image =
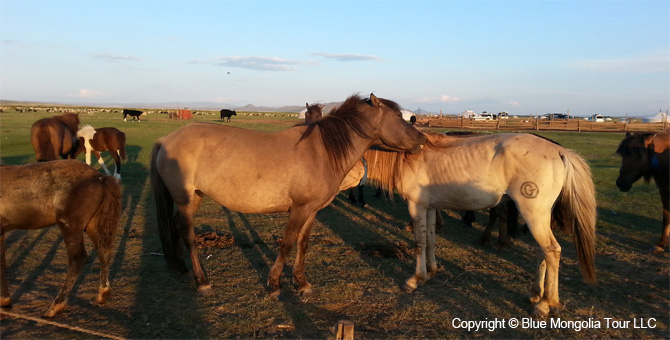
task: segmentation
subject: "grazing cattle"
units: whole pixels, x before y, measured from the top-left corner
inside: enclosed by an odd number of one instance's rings
[[[49,118],[44,118],[37,121],[31,126],[31,143],[35,152],[36,161],[40,162],[56,160],[60,158],[67,159],[74,159],[78,146],[78,140],[76,136],[79,122],[79,114],[67,113]]]
[[[220,121],[224,121],[224,118],[227,118],[227,121],[230,121],[231,116],[236,115],[236,111],[234,110],[233,110],[224,109],[220,110]]]
[[[136,119],[141,122],[140,117],[143,113],[143,111],[127,109],[123,109],[123,115],[124,121],[128,121],[126,119],[129,114],[131,116],[133,121]]]

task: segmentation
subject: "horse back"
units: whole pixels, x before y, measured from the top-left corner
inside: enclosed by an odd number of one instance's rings
[[[336,194],[341,179],[337,178],[329,182],[323,180],[323,176],[329,176],[332,171],[316,162],[318,152],[310,150],[310,141],[299,141],[303,127],[296,127],[276,132],[263,132],[213,124],[196,123],[188,125],[161,139],[162,145],[156,156],[156,167],[177,204],[188,202],[195,191],[201,192],[230,209],[242,212],[272,212],[287,211],[292,204],[304,203],[325,191]]]
[[[79,222],[86,224],[97,210],[86,208],[90,204],[98,204],[102,198],[102,192],[95,188],[100,187],[99,174],[89,166],[77,160],[65,160],[25,165],[6,165],[0,166],[0,172],[3,179],[0,183],[0,217],[3,233],[13,229],[34,229],[43,228],[61,222],[75,224]]]

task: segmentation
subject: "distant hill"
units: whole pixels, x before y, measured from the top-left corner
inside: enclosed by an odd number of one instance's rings
[[[234,109],[238,111],[273,112],[299,112],[306,107],[300,105],[276,107],[258,106],[251,104],[239,107],[225,103],[207,102],[170,103],[87,103],[75,104],[52,102],[44,102],[22,101],[0,99],[0,106],[42,106],[75,107],[135,108],[150,109],[175,109],[178,107],[182,109],[186,108],[194,110],[219,110],[224,108],[229,109]]]

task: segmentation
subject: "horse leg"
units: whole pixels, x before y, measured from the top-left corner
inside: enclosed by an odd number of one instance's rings
[[[368,205],[367,204],[364,198],[364,185],[359,185],[358,188],[358,194],[359,204],[364,207]]]
[[[350,202],[354,204],[357,203],[358,203],[356,196],[355,198],[354,189],[352,188],[349,189],[349,194],[348,198]]]
[[[297,245],[298,247],[293,272],[293,279],[299,286],[299,294],[306,296],[312,295],[312,285],[308,282],[304,273],[305,263],[305,258],[309,242],[309,239],[313,225],[313,222],[317,212],[310,215],[300,231],[297,241]]]
[[[119,152],[118,150],[110,150],[111,157],[113,158],[115,165],[114,173],[113,176],[118,179],[121,179],[121,161],[120,157]]]
[[[540,259],[543,259],[538,267],[537,275],[533,289],[531,291],[531,302],[537,301],[534,307],[534,314],[540,316],[546,316],[552,307],[560,307],[558,287],[558,280],[561,246],[556,240],[551,230],[550,225],[551,220],[550,213],[540,213],[536,210],[533,215],[527,210],[521,209],[521,213],[526,221],[533,236],[541,248]],[[544,280],[544,290],[542,293],[542,284]],[[540,298],[538,302],[538,295]]]
[[[664,252],[669,243],[670,235],[670,207],[669,209],[670,201],[669,193],[664,190],[660,190],[663,206],[663,228],[661,236],[659,242],[652,250],[653,253],[660,253]]]
[[[197,247],[195,243],[195,237],[193,217],[201,201],[202,197],[196,194],[192,194],[188,204],[178,205],[178,211],[180,232],[180,237],[189,252],[193,268],[193,274],[195,282],[199,295],[204,296],[211,296],[213,292],[211,285],[206,277],[203,269],[201,266],[198,255]],[[178,249],[183,249],[180,245]]]
[[[287,224],[277,257],[270,271],[268,278],[268,284],[271,290],[270,295],[272,297],[278,299],[281,291],[280,277],[284,267],[285,261],[298,237],[300,232],[303,228],[308,220],[313,220],[313,212],[298,208],[290,212]]]
[[[435,209],[428,209],[426,215],[426,226],[427,246],[426,250],[427,272],[428,276],[427,279],[434,277],[437,273],[437,265],[435,255],[435,230],[436,226],[437,214],[439,214],[439,210]]]
[[[11,299],[8,286],[6,275],[6,269],[5,246],[5,238],[4,234],[0,236],[0,297],[0,307],[11,307]]]
[[[487,244],[489,241],[490,235],[497,219],[498,219],[498,214],[495,208],[490,208],[489,211],[489,219],[486,227],[479,239],[479,243],[483,245],[483,244]],[[469,211],[465,213],[467,217],[467,213],[471,213],[473,211]],[[465,215],[463,219],[464,221],[465,219]]]
[[[96,157],[99,163],[102,167],[106,174],[106,175],[110,175],[110,173],[106,167],[104,163],[104,161],[102,157],[101,156],[100,152],[96,151],[94,151]]]
[[[110,233],[102,233],[98,226],[100,222],[99,220],[100,216],[95,216],[86,228],[85,232],[91,240],[96,250],[100,264],[100,275],[99,292],[95,299],[96,303],[102,304],[106,303],[110,292],[109,271],[110,262],[114,240],[114,235],[107,235]]]
[[[500,221],[499,224],[499,232],[498,241],[495,247],[497,251],[501,251],[503,248],[507,247],[509,239],[508,232],[508,223],[509,211],[505,201],[505,203],[500,204],[492,209],[496,211]]]
[[[437,233],[441,232],[442,229],[444,225],[444,221],[442,216],[441,214],[441,210],[439,209],[435,209],[435,219],[436,217],[435,224],[435,232]]]
[[[475,221],[475,216],[474,211],[466,211],[463,217],[462,218],[462,222],[467,226],[472,227],[472,223],[476,222]]]
[[[83,236],[83,228],[78,228],[76,223],[59,222],[59,226],[62,234],[68,257],[68,272],[64,283],[61,289],[44,316],[47,317],[54,317],[63,311],[67,304],[69,294],[76,280],[84,265],[87,256]]]
[[[415,275],[408,279],[403,286],[403,290],[410,292],[414,291],[419,286],[424,283],[427,278],[426,257],[427,240],[426,229],[427,207],[419,206],[417,203],[410,201],[408,205],[413,227],[415,246],[416,262]]]

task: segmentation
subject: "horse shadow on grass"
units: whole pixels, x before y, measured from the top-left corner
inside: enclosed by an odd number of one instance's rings
[[[264,294],[268,294],[267,287],[267,282],[270,270],[278,253],[278,242],[271,246],[267,243],[250,222],[245,214],[232,211],[224,207],[221,207],[224,219],[234,238],[235,244],[239,248],[249,265],[256,273],[259,284],[264,287]],[[286,280],[282,280],[282,292],[279,298],[278,302],[291,318],[291,323],[296,326],[294,331],[289,331],[282,335],[290,338],[298,336],[312,338],[326,338],[329,333],[319,329],[315,323],[314,316],[336,320],[339,315],[306,302],[292,290]],[[286,265],[282,274],[282,278],[291,278],[291,267]],[[205,225],[199,228],[200,232],[214,231],[213,227]],[[283,235],[284,229],[283,223],[281,228],[276,230],[278,235]],[[277,214],[282,216],[281,221],[285,220],[285,214]]]

